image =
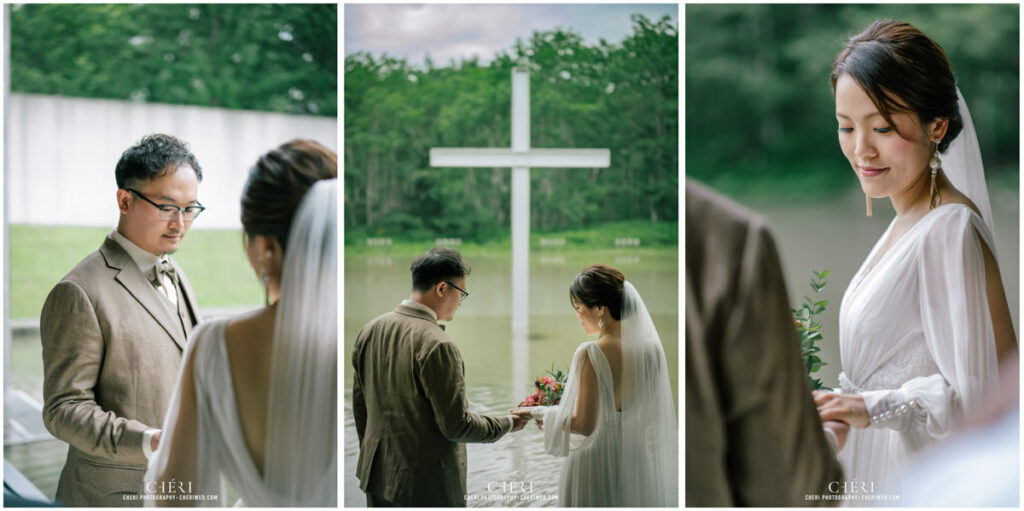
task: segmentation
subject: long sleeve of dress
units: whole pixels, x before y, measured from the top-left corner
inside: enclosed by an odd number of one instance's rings
[[[587,344],[583,344],[576,351],[571,362],[565,388],[559,405],[543,407],[544,436],[545,450],[548,454],[556,456],[567,456],[571,449],[580,447],[576,445],[571,445],[571,439],[572,417],[575,410],[579,389],[583,359],[586,355]]]
[[[969,415],[980,405],[985,395],[996,388],[998,373],[994,337],[986,291],[985,268],[981,242],[993,248],[993,240],[984,222],[967,208],[958,209],[935,220],[921,242],[917,268],[919,284],[922,329],[926,345],[940,373],[911,379],[897,389],[862,392],[871,420],[871,426],[889,428],[907,432],[910,437],[939,437],[948,432],[962,415]]]

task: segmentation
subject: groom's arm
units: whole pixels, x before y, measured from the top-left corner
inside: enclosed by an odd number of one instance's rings
[[[469,411],[465,391],[463,362],[455,344],[448,342],[442,342],[431,348],[422,362],[419,376],[420,382],[431,405],[436,423],[445,437],[454,442],[493,442],[505,435],[512,428],[512,421],[507,417],[498,418],[478,415]]]
[[[143,447],[143,438],[148,426],[138,421],[117,416],[114,412],[103,410],[96,401],[94,388],[98,380],[104,354],[104,342],[94,307],[83,289],[72,281],[62,281],[51,291],[44,305],[40,319],[40,331],[43,350],[44,378],[44,400],[43,421],[50,433],[86,454],[102,457],[113,462],[140,465],[146,463]]]

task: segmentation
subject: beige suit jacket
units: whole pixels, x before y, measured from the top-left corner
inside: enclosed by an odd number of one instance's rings
[[[807,382],[780,262],[771,237],[763,221],[740,206],[692,182],[686,182],[686,362],[686,506],[771,506],[836,505],[837,501],[807,500],[807,495],[830,495],[829,482],[841,480],[841,469],[825,437]]]
[[[182,321],[194,326],[199,321],[199,310],[191,287],[182,269],[171,259],[180,280],[178,292],[184,316],[150,282],[123,248],[108,237],[97,251],[86,257],[55,286],[45,301],[40,320],[44,370],[44,422],[49,432],[70,445],[56,494],[57,500],[68,506],[142,506],[142,501],[132,497],[142,493],[146,460],[141,446],[146,429],[160,428],[173,391],[187,337]]]
[[[380,499],[404,506],[466,506],[467,464],[464,442],[495,442],[511,429],[507,419],[482,416],[470,412],[465,392],[463,360],[457,347],[429,313],[403,304],[393,311],[370,321],[358,334],[353,351],[353,411],[360,447],[356,473],[363,491]]]

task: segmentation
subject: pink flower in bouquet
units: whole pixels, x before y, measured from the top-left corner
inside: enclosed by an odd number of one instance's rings
[[[560,402],[567,376],[564,372],[560,370],[556,371],[553,369],[548,373],[552,376],[546,376],[535,379],[534,385],[537,390],[530,396],[519,405],[521,406],[547,406],[556,405]]]

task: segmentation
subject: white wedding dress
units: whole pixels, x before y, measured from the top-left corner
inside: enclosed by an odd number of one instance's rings
[[[893,229],[889,226],[847,288],[840,309],[840,347],[843,372],[839,376],[842,392],[862,394],[871,422],[867,429],[852,429],[839,459],[845,471],[846,493],[880,495],[879,500],[844,500],[845,505],[899,504],[901,490],[894,481],[908,457],[950,432],[957,421],[975,412],[987,397],[998,390],[998,364],[987,294],[982,244],[995,256],[994,229],[977,135],[966,103],[958,91],[959,109],[964,128],[942,157],[943,172],[952,184],[976,205],[982,216],[964,204],[944,204],[932,210],[902,235],[883,255],[878,251]]]
[[[675,408],[668,377],[667,364],[658,334],[643,302],[633,285],[627,281],[624,285],[621,328],[622,354],[621,411],[615,410],[614,381],[609,363],[596,342],[584,342],[574,354],[560,405],[535,410],[544,422],[545,449],[548,454],[567,457],[559,479],[559,507],[676,507],[678,500],[678,459]],[[575,411],[583,357],[588,358],[597,376],[599,415],[595,429],[588,437],[571,432],[572,415]]]
[[[188,493],[202,497],[190,503],[197,506],[240,505],[258,507],[337,507],[337,296],[336,179],[317,181],[306,194],[294,216],[288,240],[274,327],[263,473],[258,470],[245,443],[236,400],[224,332],[230,318],[206,321],[194,330],[182,360],[194,360],[192,380],[196,396],[196,443],[177,445],[171,443],[179,414],[185,364],[164,420],[161,445],[149,461],[145,477],[147,494]],[[172,491],[161,490],[159,481],[172,455],[181,456],[186,449],[194,450],[195,468],[195,481],[176,481]],[[231,484],[242,501],[226,502],[224,482]],[[154,500],[146,500],[147,507],[155,504]]]
[[[908,457],[949,432],[958,418],[975,410],[987,394],[996,390],[998,376],[994,339],[987,301],[982,243],[995,247],[987,225],[966,205],[949,203],[932,210],[893,244],[887,253],[878,258],[879,247],[891,231],[889,227],[852,280],[842,300],[840,312],[841,390],[862,394],[872,423],[865,429],[851,429],[846,445],[839,455],[846,481],[855,483],[854,492],[899,496],[899,489],[885,486]]]

